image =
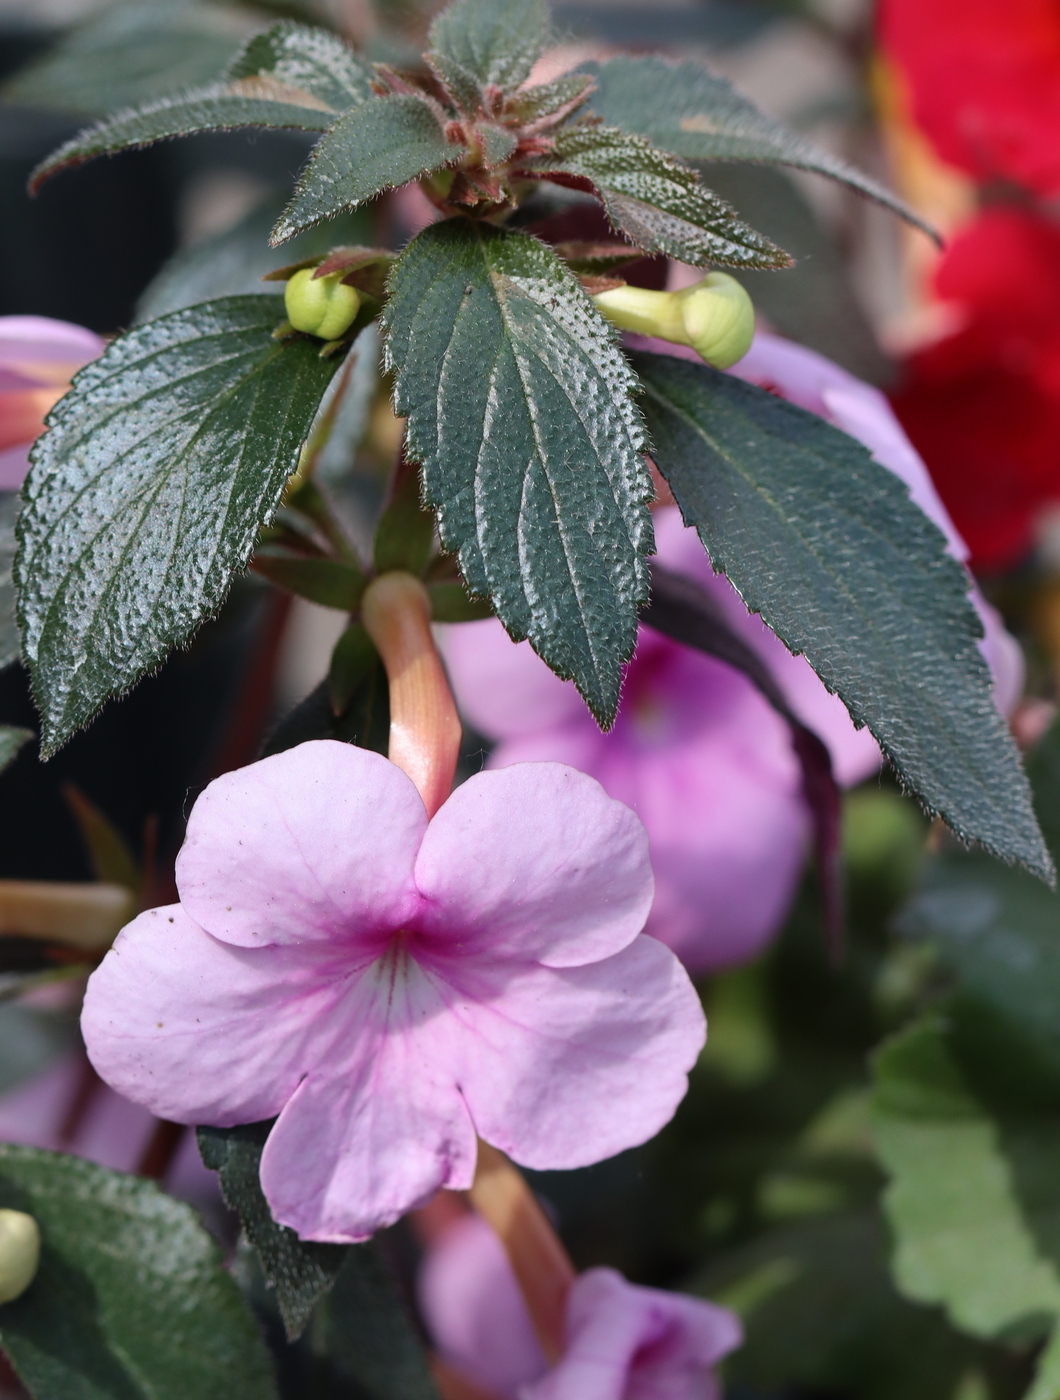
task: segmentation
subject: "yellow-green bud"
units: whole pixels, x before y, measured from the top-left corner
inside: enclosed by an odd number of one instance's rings
[[[713,272],[695,285],[674,293],[625,286],[598,294],[593,299],[604,314],[619,328],[691,346],[709,364],[722,369],[732,366],[748,352],[754,336],[754,307],[746,291],[735,279],[722,272]]]
[[[40,1233],[37,1223],[33,1217],[23,1212],[9,1209],[0,1209],[0,1303],[10,1302],[19,1297],[31,1284],[38,1270],[40,1259]]]
[[[314,276],[316,269],[311,267],[299,270],[287,281],[285,291],[285,306],[290,324],[297,330],[318,336],[327,341],[336,340],[346,332],[356,317],[360,306],[360,297],[356,289],[343,283],[341,272],[318,278]]]

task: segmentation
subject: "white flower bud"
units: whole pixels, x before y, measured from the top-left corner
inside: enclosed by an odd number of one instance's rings
[[[290,324],[297,330],[318,336],[327,341],[336,340],[347,331],[357,315],[361,302],[357,290],[341,282],[342,272],[318,278],[314,276],[316,267],[300,269],[287,281],[285,291],[285,306]]]
[[[628,285],[598,294],[592,299],[600,309],[618,328],[691,346],[709,364],[722,369],[732,366],[748,352],[754,336],[754,307],[746,291],[735,279],[722,272],[713,272],[697,284],[675,293],[654,291]]]
[[[0,1209],[0,1303],[7,1303],[19,1297],[31,1284],[38,1270],[40,1259],[40,1233],[37,1223],[33,1217],[23,1212],[9,1209]]]

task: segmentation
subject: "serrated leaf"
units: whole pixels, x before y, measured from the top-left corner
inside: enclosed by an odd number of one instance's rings
[[[22,727],[7,725],[0,725],[0,773],[7,769],[24,746],[28,742],[35,737],[33,731]]]
[[[437,113],[425,99],[409,94],[396,94],[374,100],[345,114],[318,142],[300,179],[293,198],[273,230],[271,241],[275,247],[307,228],[346,209],[352,209],[382,192],[460,161],[466,148],[448,142]]]
[[[12,578],[12,568],[16,545],[15,530],[21,504],[18,494],[13,492],[0,492],[0,670],[19,660],[21,647],[16,616],[16,603],[15,590]]]
[[[970,1082],[947,1023],[936,1017],[923,1020],[886,1045],[876,1058],[872,1125],[878,1152],[891,1178],[883,1206],[895,1237],[894,1272],[900,1290],[910,1299],[944,1305],[955,1325],[977,1337],[1041,1336],[1060,1313],[1060,1273],[1057,1266],[1056,1218],[1060,1210],[1060,1129],[1053,1113],[1033,1114],[1018,1107],[1002,1110],[984,1099]]]
[[[266,1400],[277,1395],[270,1361],[253,1319],[223,1263],[221,1253],[190,1207],[166,1196],[153,1182],[108,1170],[80,1158],[6,1144],[0,1146],[0,1206],[28,1211],[38,1222],[42,1238],[41,1268],[26,1293],[0,1310],[0,1345],[32,1393],[50,1400],[174,1400]]]
[[[637,353],[632,360],[646,390],[643,405],[654,444],[653,456],[690,525],[695,525],[716,569],[727,574],[749,607],[796,653],[804,653],[827,687],[840,695],[857,724],[867,724],[901,777],[929,812],[940,814],[959,836],[1051,880],[1054,869],[1033,813],[1028,784],[1011,736],[993,702],[989,673],[975,643],[982,629],[967,596],[970,580],[962,565],[946,552],[943,535],[910,499],[905,484],[873,460],[865,447],[821,419],[734,377],[672,357]]]
[[[824,175],[852,187],[937,238],[933,228],[881,184],[761,112],[726,81],[697,62],[674,63],[657,56],[621,56],[610,60],[585,64],[578,70],[592,77],[598,85],[590,104],[606,123],[646,137],[664,149],[690,162],[749,161],[786,165]]]
[[[456,63],[482,85],[491,84],[503,89],[514,89],[524,82],[546,45],[549,34],[549,14],[543,0],[457,0],[436,17],[430,29],[430,48]]]
[[[573,111],[585,101],[594,87],[592,78],[587,75],[575,73],[564,75],[548,83],[538,85],[518,91],[510,100],[508,108],[522,125],[531,124],[562,113],[566,110]]]
[[[636,637],[636,607],[645,600],[652,531],[646,504],[653,493],[641,453],[645,442],[640,416],[629,395],[635,382],[612,334],[571,273],[546,246],[525,234],[467,221],[447,221],[425,229],[395,264],[386,316],[388,364],[396,371],[395,411],[408,418],[408,454],[422,464],[426,499],[436,509],[442,545],[457,556],[472,594],[491,598],[510,635],[530,642],[557,674],[572,678],[602,724],[611,724],[617,705],[622,663],[631,653]]]
[[[231,84],[262,77],[301,93],[308,93],[336,113],[375,99],[371,68],[337,35],[326,30],[289,21],[282,21],[250,41],[229,65],[224,76]]]
[[[483,95],[481,85],[475,76],[454,59],[445,54],[431,50],[423,56],[428,65],[442,83],[460,110],[470,115],[476,114],[483,106]]]
[[[234,58],[225,77],[216,83],[123,112],[79,133],[36,167],[29,178],[32,193],[56,173],[105,154],[146,146],[165,139],[202,132],[259,126],[326,132],[343,112],[369,102],[369,71],[340,40],[324,31],[284,22],[251,40]]]
[[[289,1342],[302,1334],[318,1300],[332,1286],[349,1253],[349,1246],[302,1241],[294,1231],[274,1221],[260,1184],[260,1165],[262,1152],[272,1124],[265,1122],[224,1129],[200,1127],[197,1131],[200,1152],[206,1167],[217,1172],[225,1203],[238,1214],[248,1240],[257,1253],[267,1283],[274,1289]]]
[[[122,336],[76,377],[72,389],[49,415],[48,430],[34,446],[19,525],[20,546],[15,567],[25,653],[42,722],[42,750],[52,753],[111,696],[125,690],[185,640],[222,602],[232,577],[248,560],[261,526],[272,515],[340,357],[320,359],[319,342],[304,337],[280,344],[271,335],[277,321],[276,302],[269,296],[233,297],[171,314]]]
[[[162,0],[158,4],[110,5],[66,33],[40,57],[0,84],[0,101],[98,116],[121,108],[135,106],[209,82],[221,72],[239,44],[240,34],[219,7]]]
[[[630,135],[613,127],[585,125],[562,129],[555,138],[555,152],[536,163],[535,171],[545,179],[587,184],[598,194],[613,226],[646,252],[665,254],[696,266],[712,263],[728,266],[767,268],[787,267],[792,260],[783,250],[739,220],[734,210],[701,183],[698,175],[641,137]]]

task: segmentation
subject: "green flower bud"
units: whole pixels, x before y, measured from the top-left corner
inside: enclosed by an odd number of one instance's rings
[[[0,1303],[10,1302],[19,1297],[31,1284],[38,1270],[40,1259],[40,1233],[37,1223],[33,1217],[23,1212],[9,1209],[0,1209]]]
[[[598,294],[593,299],[600,310],[621,329],[691,346],[711,365],[724,369],[737,362],[749,350],[754,334],[754,307],[746,291],[735,279],[721,272],[713,272],[695,285],[674,294],[630,286],[625,286]]]
[[[342,283],[340,272],[317,279],[314,275],[316,269],[311,267],[299,270],[287,281],[285,291],[285,306],[290,324],[297,330],[331,341],[340,338],[355,320],[360,306],[360,297],[356,289]]]

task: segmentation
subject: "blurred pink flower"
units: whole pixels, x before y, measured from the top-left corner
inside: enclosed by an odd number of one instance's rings
[[[655,940],[639,936],[653,895],[646,836],[639,821],[582,773],[551,763],[479,775],[459,788],[430,821],[412,780],[380,755],[333,741],[315,741],[220,777],[198,798],[175,870],[181,903],[141,914],[122,933],[89,983],[81,1024],[90,1056],[101,1076],[127,1097],[172,1120],[225,1126],[279,1116],[262,1155],[261,1183],[276,1218],[309,1239],[361,1240],[444,1187],[471,1186],[477,1134],[531,1168],[570,1168],[594,1162],[651,1137],[673,1114],[706,1033],[699,1001],[678,961]]]
[[[577,1277],[567,1304],[567,1347],[558,1365],[549,1369],[535,1337],[530,1318],[500,1242],[481,1218],[470,1214],[446,1230],[425,1256],[419,1279],[419,1300],[428,1328],[441,1354],[456,1370],[500,1400],[712,1400],[719,1393],[710,1369],[741,1341],[740,1323],[730,1311],[689,1296],[634,1286],[612,1269],[596,1268]]]
[[[106,343],[92,332],[71,323],[35,316],[0,316],[0,490],[19,490],[28,470],[28,449],[42,430],[45,414],[65,392],[75,371],[101,354]]]
[[[669,945],[693,972],[712,970],[753,958],[774,933],[786,912],[803,863],[809,823],[788,728],[742,673],[642,628],[635,657],[629,664],[618,721],[610,734],[601,734],[571,684],[559,681],[524,643],[514,645],[496,620],[446,627],[443,645],[459,705],[472,726],[496,743],[488,767],[500,769],[527,760],[559,760],[596,777],[610,795],[637,811],[649,833],[657,893],[645,931]],[[863,441],[881,463],[905,480],[916,503],[944,530],[951,552],[963,561],[967,554],[921,463],[882,395],[821,356],[762,332],[733,373],[782,395]],[[793,656],[757,615],[751,615],[726,577],[715,574],[694,530],[685,528],[675,506],[654,512],[659,563],[702,584],[735,631],[765,660],[796,714],[828,745],[838,782],[851,786],[879,767],[880,751],[868,730],[856,730],[841,701],[827,691],[804,658]],[[987,632],[981,647],[994,675],[997,704],[1007,713],[1022,690],[1022,653],[975,588],[971,590]]]

